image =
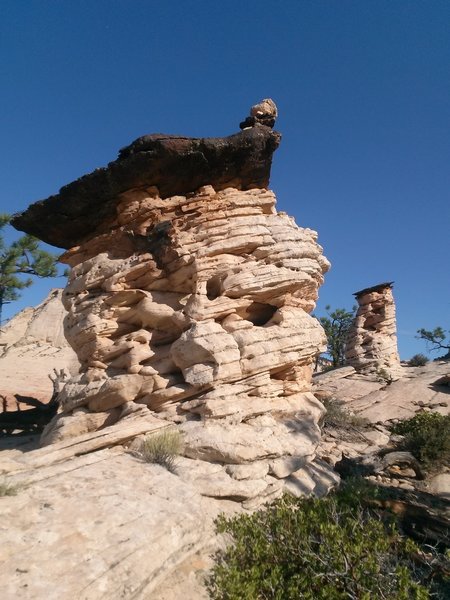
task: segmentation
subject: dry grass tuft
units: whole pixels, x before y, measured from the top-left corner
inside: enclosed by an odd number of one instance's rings
[[[176,469],[176,458],[181,453],[183,445],[181,433],[173,429],[147,436],[142,442],[138,450],[135,454],[144,461],[150,463],[158,464],[164,467],[170,472],[175,473]]]

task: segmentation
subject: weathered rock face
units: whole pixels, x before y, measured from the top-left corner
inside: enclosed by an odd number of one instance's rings
[[[360,372],[365,373],[376,372],[382,369],[393,378],[398,378],[401,373],[400,360],[397,347],[395,305],[392,290],[392,281],[359,291],[354,294],[359,306],[354,322],[349,333],[346,351],[346,362]]]
[[[81,373],[67,384],[60,397],[63,412],[69,414],[80,409],[103,413],[119,408],[126,413],[141,405],[178,424],[184,433],[186,458],[234,466],[261,465],[249,479],[257,479],[268,494],[281,492],[277,480],[288,476],[313,459],[320,432],[317,423],[324,409],[309,391],[313,358],[325,345],[325,335],[318,321],[310,316],[328,265],[314,231],[299,228],[291,217],[275,211],[275,195],[266,189],[272,155],[280,136],[263,124],[228,138],[209,140],[190,140],[158,136],[165,163],[155,156],[155,136],[145,136],[121,152],[121,158],[103,173],[103,182],[115,177],[117,163],[137,155],[137,162],[121,173],[123,181],[107,199],[102,186],[88,198],[86,177],[63,189],[60,196],[30,208],[30,214],[41,211],[41,222],[51,221],[45,240],[55,242],[66,225],[62,214],[79,211],[84,224],[93,219],[82,233],[77,224],[68,239],[75,244],[61,258],[73,268],[63,297],[68,313],[64,332],[82,364]],[[187,148],[204,148],[206,144],[217,161],[209,171],[197,157],[184,172],[182,183],[173,181],[185,166]],[[146,172],[155,174],[153,179],[145,177],[134,165],[150,161]],[[26,213],[14,221],[25,227],[31,215]],[[241,479],[243,474],[232,469],[226,476]],[[150,166],[152,159],[171,168]],[[81,207],[76,208],[77,192],[82,196]],[[49,215],[55,205],[58,212]]]
[[[32,469],[31,478],[16,496],[1,498],[0,517],[7,526],[2,528],[2,543],[0,549],[0,594],[3,599],[32,600],[60,600],[141,599],[158,598],[154,588],[165,583],[176,566],[198,548],[205,546],[213,537],[213,519],[219,512],[229,510],[227,502],[202,497],[192,484],[158,466],[140,462],[128,455],[112,450],[102,450],[91,454],[73,457],[70,461]],[[185,585],[185,598],[194,598],[189,587]]]
[[[48,375],[53,373],[53,369],[64,369],[73,374],[78,373],[79,365],[76,355],[65,339],[64,334],[63,320],[66,312],[61,301],[62,289],[53,289],[45,300],[37,307],[24,309],[0,329],[0,395],[5,398],[9,409],[15,409],[17,401],[14,395],[30,396],[44,402],[49,401],[53,391],[53,387]]]

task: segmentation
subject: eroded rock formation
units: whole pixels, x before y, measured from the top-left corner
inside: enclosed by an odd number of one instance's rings
[[[53,289],[42,303],[34,308],[26,308],[13,317],[8,323],[0,328],[0,396],[6,400],[8,410],[15,410],[17,402],[15,395],[30,396],[44,402],[49,402],[54,389],[48,376],[56,369],[76,374],[79,368],[77,357],[64,336],[63,320],[66,312],[61,301],[62,289]],[[30,408],[23,404],[22,409]]]
[[[92,411],[116,419],[142,406],[179,425],[184,434],[186,458],[222,464],[227,476],[237,480],[249,480],[247,497],[270,495],[280,491],[282,478],[294,477],[313,458],[320,435],[318,421],[324,408],[309,391],[313,358],[325,347],[325,335],[318,321],[310,316],[328,265],[314,231],[298,227],[292,218],[275,210],[275,194],[267,189],[272,157],[281,136],[259,120],[254,126],[227,138],[192,139],[160,135],[145,136],[121,151],[117,161],[63,188],[59,195],[34,205],[13,220],[15,226],[68,249],[61,260],[73,268],[63,297],[68,313],[64,330],[81,363],[81,373],[67,384],[60,397],[63,418]]]
[[[359,306],[355,319],[349,333],[346,351],[346,362],[360,372],[365,373],[379,373],[383,371],[394,379],[399,377],[401,373],[401,368],[397,345],[395,306],[392,290],[393,282],[386,282],[373,287],[364,289],[354,294]]]

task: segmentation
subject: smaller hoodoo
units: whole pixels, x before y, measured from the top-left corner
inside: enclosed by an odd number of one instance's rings
[[[392,290],[394,282],[387,282],[353,293],[359,305],[353,324],[349,332],[346,351],[346,362],[362,373],[380,373],[383,369],[387,375],[395,379],[401,377],[401,367],[397,344],[395,304]]]

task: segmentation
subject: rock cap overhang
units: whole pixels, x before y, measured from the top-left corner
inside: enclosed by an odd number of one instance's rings
[[[392,289],[394,283],[393,281],[391,282],[387,282],[381,283],[377,285],[363,289],[352,294],[357,298],[363,295],[368,293],[380,291],[387,288],[391,288]]]
[[[203,185],[210,184],[217,190],[235,186],[243,190],[268,187],[273,152],[279,147],[281,135],[267,126],[259,124],[231,136],[220,138],[191,138],[177,135],[155,134],[143,136],[121,150],[117,159],[103,168],[98,169],[61,188],[58,194],[32,204],[24,211],[13,216],[11,223],[17,229],[33,235],[49,244],[66,249],[77,245],[93,236],[99,225],[115,217],[115,208],[121,194],[133,188],[157,187],[162,198],[193,192]]]

